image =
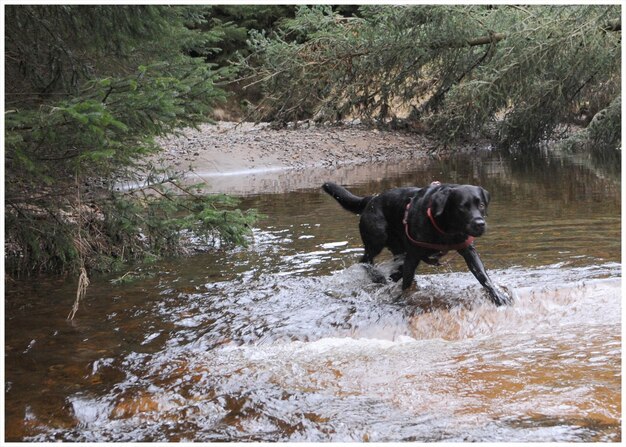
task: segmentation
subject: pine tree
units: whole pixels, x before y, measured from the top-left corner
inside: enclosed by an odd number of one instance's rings
[[[207,12],[205,7],[134,6],[80,6],[8,5],[5,10],[5,62],[6,84],[5,141],[6,256],[8,269],[17,272],[59,271],[95,268],[107,271],[130,261],[150,258],[182,251],[181,239],[187,229],[210,240],[218,237],[225,243],[243,243],[256,214],[237,210],[235,200],[197,194],[194,188],[185,187],[174,177],[146,163],[146,157],[159,151],[154,138],[207,120],[214,105],[225,98],[225,92],[215,84],[230,75],[228,69],[219,69],[205,62],[205,57],[214,51],[221,35],[210,30],[197,30]],[[114,186],[121,181],[146,177],[150,179],[135,190],[120,192]]]

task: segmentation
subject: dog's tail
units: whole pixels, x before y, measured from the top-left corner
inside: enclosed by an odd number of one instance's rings
[[[340,205],[345,209],[353,213],[358,214],[362,213],[365,208],[373,196],[360,197],[353,194],[341,186],[331,182],[327,182],[322,185],[323,190],[337,200]]]

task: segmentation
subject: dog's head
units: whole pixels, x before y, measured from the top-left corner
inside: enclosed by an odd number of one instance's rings
[[[439,226],[447,232],[454,233],[462,233],[477,237],[481,236],[486,231],[486,223],[485,218],[490,198],[488,191],[481,187],[472,185],[451,185],[434,192],[432,197],[431,210]]]

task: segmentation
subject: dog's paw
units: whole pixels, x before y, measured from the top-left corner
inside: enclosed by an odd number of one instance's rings
[[[363,264],[363,265],[367,272],[370,278],[374,283],[383,285],[387,284],[387,280],[386,278],[380,270],[374,266],[370,264]]]
[[[397,303],[408,302],[414,293],[418,290],[415,281],[407,288],[406,289],[402,289],[400,293],[393,299],[393,303]]]
[[[402,271],[399,271],[395,272],[390,275],[390,280],[395,283],[401,279],[403,275]]]
[[[497,306],[508,305],[512,305],[514,300],[511,292],[507,289],[496,286],[493,290],[489,292],[489,296],[492,302]]]

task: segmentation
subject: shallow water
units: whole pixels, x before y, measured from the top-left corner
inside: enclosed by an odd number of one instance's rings
[[[373,285],[357,262],[362,251],[355,216],[344,211],[318,188],[244,197],[243,206],[254,207],[268,216],[254,229],[254,240],[248,248],[200,254],[143,268],[142,278],[128,284],[113,285],[114,276],[95,278],[74,322],[65,320],[76,293],[72,278],[51,278],[7,283],[5,306],[5,428],[6,440],[47,441],[276,441],[621,441],[621,344],[620,179],[588,161],[556,157],[539,160],[516,160],[485,153],[479,157],[464,157],[380,166],[350,179],[346,170],[328,173],[328,179],[350,185],[356,193],[373,193],[390,187],[439,181],[481,184],[491,192],[487,233],[475,243],[493,280],[515,296],[513,307],[494,307],[458,256],[450,255],[444,267],[419,266],[416,289],[404,302],[394,303],[399,284]],[[388,254],[380,258],[380,270],[391,272],[395,261]]]

